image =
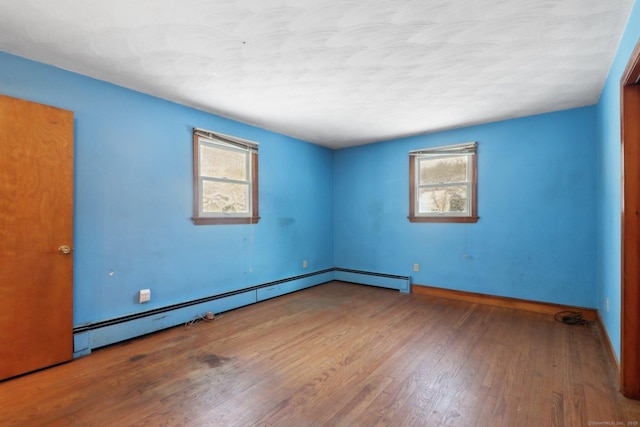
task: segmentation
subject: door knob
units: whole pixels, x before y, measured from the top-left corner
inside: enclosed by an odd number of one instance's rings
[[[70,247],[66,245],[63,245],[59,247],[58,250],[61,254],[66,255],[71,253],[71,249]]]

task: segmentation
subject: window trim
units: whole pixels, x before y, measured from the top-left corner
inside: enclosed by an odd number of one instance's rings
[[[258,168],[258,144],[250,141],[223,134],[213,132],[198,128],[193,128],[193,215],[192,220],[195,225],[226,224],[256,224],[260,221],[259,210],[259,191]],[[231,214],[227,215],[205,216],[200,212],[201,179],[199,167],[200,167],[200,138],[207,139],[216,143],[223,145],[231,146],[245,150],[249,153],[250,165],[250,210],[249,214],[237,215]]]
[[[417,150],[409,152],[409,213],[408,220],[413,223],[477,223],[479,218],[477,214],[477,142],[471,142],[469,143],[445,146]],[[416,165],[420,157],[439,155],[455,155],[457,154],[463,154],[467,155],[471,154],[470,159],[471,172],[469,179],[469,213],[466,215],[436,214],[424,215],[416,215],[417,206],[418,188],[416,184]]]

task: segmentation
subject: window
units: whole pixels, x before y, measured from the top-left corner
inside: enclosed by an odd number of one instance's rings
[[[455,222],[474,223],[478,221],[477,210],[477,144],[473,142],[463,144],[432,148],[413,151],[409,152],[409,173],[410,211],[408,219],[412,222]]]
[[[194,167],[194,206],[193,221],[196,225],[209,224],[254,224],[259,221],[258,208],[258,145],[252,142],[233,137],[196,128],[193,133]]]

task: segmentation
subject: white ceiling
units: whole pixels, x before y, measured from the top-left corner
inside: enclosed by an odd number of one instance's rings
[[[52,65],[325,146],[339,148],[439,130],[594,104],[598,99],[634,0],[147,0],[0,0],[0,50]]]

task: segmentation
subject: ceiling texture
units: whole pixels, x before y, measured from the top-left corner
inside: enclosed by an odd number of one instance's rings
[[[0,0],[0,50],[335,149],[424,133],[595,104],[597,102],[634,0],[171,0]]]

